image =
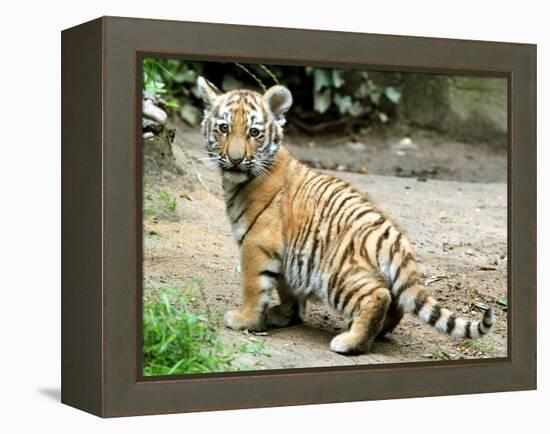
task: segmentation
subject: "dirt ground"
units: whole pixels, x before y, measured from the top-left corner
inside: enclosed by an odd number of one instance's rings
[[[418,262],[428,287],[444,305],[469,319],[481,318],[481,313],[473,303],[484,303],[494,307],[497,322],[489,335],[477,341],[461,341],[439,333],[409,314],[385,340],[377,341],[369,354],[350,357],[336,354],[329,350],[330,339],[345,328],[342,319],[321,305],[308,304],[305,324],[254,335],[225,329],[221,320],[225,311],[239,306],[241,300],[238,267],[238,250],[226,218],[219,174],[203,165],[200,160],[204,155],[201,136],[195,131],[176,123],[176,137],[172,146],[173,156],[161,155],[151,143],[145,143],[144,198],[144,302],[150,301],[162,287],[180,288],[196,277],[203,278],[206,301],[218,324],[221,338],[228,344],[244,340],[262,344],[262,351],[239,354],[235,365],[245,369],[266,369],[333,366],[506,356],[507,312],[501,301],[506,298],[507,262],[506,154],[504,150],[494,149],[487,145],[476,146],[450,141],[428,132],[417,132],[413,137],[416,148],[394,146],[400,139],[398,135],[375,136],[361,144],[308,142],[301,138],[286,138],[292,153],[301,159],[367,167],[369,175],[339,171],[330,172],[366,192],[405,232],[414,245]],[[166,210],[159,198],[162,192],[177,200],[174,212]]]

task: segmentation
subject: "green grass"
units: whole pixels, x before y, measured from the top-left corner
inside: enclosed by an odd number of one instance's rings
[[[472,339],[472,340],[466,342],[466,345],[471,349],[476,351],[480,351],[488,355],[493,355],[494,353],[494,349],[493,345],[489,342],[481,340]]]
[[[173,197],[169,195],[166,191],[162,190],[160,193],[159,197],[167,210],[171,212],[175,212],[177,203],[176,198]]]
[[[219,372],[262,368],[261,360],[244,362],[238,359],[238,355],[246,355],[270,357],[265,340],[250,336],[245,337],[230,345],[224,344],[219,337],[216,324],[207,305],[201,281],[196,280],[179,291],[168,288],[161,289],[159,295],[152,300],[144,303],[143,312],[143,375],[151,376]]]
[[[192,312],[197,308],[193,305],[194,297],[201,294],[200,282],[195,282],[179,291],[168,289],[162,289],[159,297],[152,302],[146,303],[143,310],[143,375],[148,376],[216,372],[230,371],[234,356],[230,350],[220,341],[208,310],[198,314]]]

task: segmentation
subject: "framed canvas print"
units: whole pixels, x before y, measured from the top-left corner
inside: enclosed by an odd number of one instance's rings
[[[536,383],[536,45],[518,44],[105,17],[62,31],[62,402],[104,417],[534,389]]]

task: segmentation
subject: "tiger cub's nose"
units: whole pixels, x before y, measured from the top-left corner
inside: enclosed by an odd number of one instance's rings
[[[235,166],[237,166],[243,161],[243,157],[234,157],[228,156],[229,159],[231,163]]]

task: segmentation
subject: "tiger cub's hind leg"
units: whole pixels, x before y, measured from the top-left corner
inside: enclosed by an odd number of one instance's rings
[[[275,327],[286,327],[303,323],[304,316],[305,314],[305,301],[299,300],[291,294],[285,282],[281,279],[278,283],[277,290],[280,300],[280,304],[272,307],[268,309],[266,321],[268,326]]]
[[[384,324],[379,334],[378,334],[377,338],[382,338],[388,333],[392,332],[399,323],[403,317],[404,313],[402,309],[398,306],[398,303],[396,299],[393,298],[385,318]]]
[[[391,301],[391,295],[389,290],[384,287],[378,287],[373,290],[369,289],[359,290],[355,298],[355,303],[352,309],[352,322],[349,330],[338,335],[331,340],[330,347],[332,351],[343,354],[356,354],[365,352],[369,350],[375,338],[382,330]]]

